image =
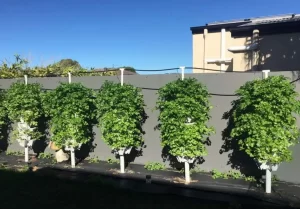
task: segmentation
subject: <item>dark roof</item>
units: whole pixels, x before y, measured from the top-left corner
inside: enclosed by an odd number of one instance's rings
[[[228,21],[216,22],[209,23],[204,26],[191,27],[192,34],[203,33],[204,29],[208,29],[208,32],[219,32],[223,28],[230,31],[234,33],[233,35],[240,36],[249,35],[255,29],[260,30],[260,33],[267,34],[281,33],[292,32],[300,32],[300,15],[292,14],[284,15],[268,17],[250,18],[245,19]]]

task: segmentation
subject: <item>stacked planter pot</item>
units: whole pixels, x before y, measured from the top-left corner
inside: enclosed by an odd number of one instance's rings
[[[205,86],[200,83],[195,79],[189,79],[179,80],[169,83],[158,91],[159,96],[157,104],[157,108],[160,112],[159,118],[162,142],[162,145],[167,148],[169,154],[175,156],[178,161],[185,164],[185,178],[187,183],[190,183],[189,164],[194,162],[197,157],[201,157],[207,154],[205,142],[207,137],[214,132],[213,128],[206,125],[210,117],[209,114],[211,107],[209,103],[209,94]]]

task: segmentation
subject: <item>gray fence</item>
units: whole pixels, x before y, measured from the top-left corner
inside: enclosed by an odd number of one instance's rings
[[[210,137],[211,145],[207,147],[208,151],[208,155],[204,157],[204,162],[199,166],[204,170],[208,171],[215,169],[222,171],[227,171],[233,169],[241,170],[242,173],[249,173],[258,171],[254,162],[246,155],[238,150],[234,144],[226,144],[226,136],[227,120],[223,119],[223,114],[231,109],[231,101],[237,98],[232,95],[238,88],[246,82],[262,76],[260,71],[255,73],[248,73],[186,74],[185,77],[195,78],[207,86],[210,93],[212,93],[211,102],[213,106],[211,113],[212,118],[209,123],[215,127],[216,133]],[[160,142],[160,134],[159,130],[155,130],[155,127],[158,123],[158,111],[153,111],[157,98],[157,89],[174,80],[180,78],[180,74],[169,74],[167,75],[132,75],[124,77],[124,82],[132,84],[143,89],[144,99],[146,104],[145,111],[149,117],[145,123],[143,128],[145,132],[144,138],[146,147],[143,150],[142,155],[133,159],[133,163],[140,164],[144,164],[148,162],[164,162],[168,166],[173,159],[165,159]],[[300,144],[293,148],[294,154],[292,163],[283,163],[276,173],[281,180],[300,183],[300,166],[298,162],[300,158]],[[111,152],[110,148],[105,144],[101,138],[100,130],[94,126],[95,135],[94,139],[95,149],[90,154],[91,157],[97,156],[102,160],[115,157]],[[120,83],[119,76],[108,76],[106,77],[73,77],[71,82],[79,82],[88,87],[94,89],[99,89],[105,80],[109,80]],[[27,83],[41,83],[45,89],[53,89],[57,87],[60,82],[67,82],[68,78],[29,78]],[[270,73],[270,75],[283,75],[292,79],[297,79],[298,72],[285,72]],[[17,79],[2,79],[0,82],[0,88],[8,88]],[[10,150],[21,150],[18,144],[13,143],[7,148]],[[297,91],[300,91],[300,83],[296,82]],[[45,152],[52,152],[47,147]]]

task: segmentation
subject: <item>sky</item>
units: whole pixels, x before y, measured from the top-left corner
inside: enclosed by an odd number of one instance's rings
[[[147,0],[25,0],[0,0],[0,60],[14,61],[13,55],[18,54],[29,60],[31,66],[36,65],[48,65],[65,58],[75,59],[84,67],[91,68],[131,66],[137,69],[160,69],[184,66],[192,66],[192,35],[189,27],[203,25],[209,22],[253,17],[295,13],[300,13],[300,0],[253,0],[249,1],[235,0]]]

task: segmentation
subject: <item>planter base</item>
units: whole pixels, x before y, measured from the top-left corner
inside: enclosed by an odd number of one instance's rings
[[[56,161],[58,162],[62,162],[67,161],[69,160],[69,156],[66,152],[65,154],[61,148],[59,151],[55,152]]]
[[[175,157],[177,158],[178,162],[183,163],[184,162],[193,163],[195,159],[196,158],[191,158],[179,156]]]
[[[126,154],[130,154],[130,153],[132,149],[132,147],[127,147],[129,148],[121,148],[118,150],[114,152],[117,152],[120,156]]]

